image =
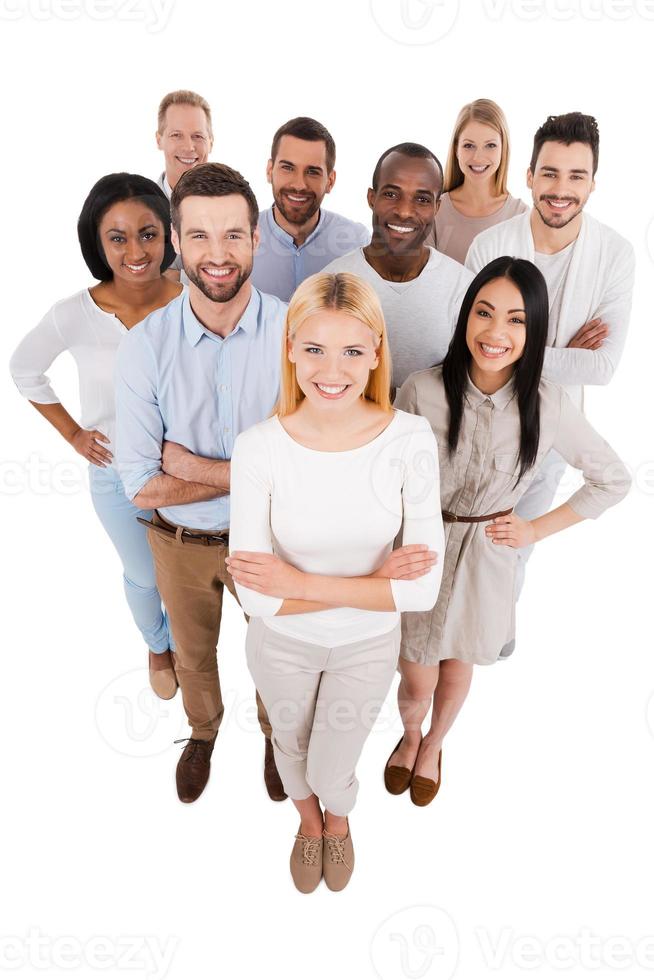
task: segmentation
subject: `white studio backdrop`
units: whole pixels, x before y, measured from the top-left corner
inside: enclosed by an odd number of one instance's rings
[[[651,568],[654,453],[651,419],[651,284],[654,255],[653,133],[650,106],[654,3],[641,0],[337,0],[321,5],[291,0],[204,4],[196,0],[0,0],[0,73],[3,95],[1,268],[4,274],[2,348],[3,682],[0,688],[3,853],[0,907],[0,966],[11,976],[250,980],[254,977],[461,980],[484,977],[647,977],[654,966],[654,927],[651,916],[654,712],[651,648]],[[537,546],[518,611],[518,649],[509,661],[476,671],[469,700],[444,746],[442,792],[424,812],[385,793],[380,773],[400,730],[393,689],[360,763],[361,795],[351,821],[358,866],[346,892],[302,896],[293,889],[286,862],[298,823],[290,803],[270,803],[261,776],[263,750],[243,648],[245,625],[236,603],[226,599],[219,657],[226,710],[207,789],[196,804],[184,807],[175,796],[174,771],[185,726],[180,696],[168,704],[149,698],[144,650],[123,598],[119,562],[91,509],[83,462],[15,391],[6,367],[12,348],[54,302],[92,283],[76,246],[76,219],[87,191],[100,175],[122,169],[157,177],[163,165],[153,138],[161,95],[181,86],[203,93],[214,109],[214,158],[239,168],[254,186],[261,208],[270,203],[265,171],[272,133],[288,117],[308,113],[326,124],[336,138],[338,177],[328,207],[368,223],[365,195],[376,158],[386,147],[406,139],[425,143],[443,159],[458,108],[472,98],[492,97],[506,110],[512,135],[511,192],[529,201],[525,180],[533,133],[548,114],[579,110],[597,115],[601,137],[599,173],[588,210],[633,242],[639,262],[630,335],[619,370],[608,388],[587,391],[587,414],[632,469],[635,488],[620,507]],[[51,371],[57,392],[72,412],[77,412],[75,365],[64,355]]]

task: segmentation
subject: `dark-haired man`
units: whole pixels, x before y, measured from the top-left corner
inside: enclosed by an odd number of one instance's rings
[[[323,200],[331,191],[336,180],[335,161],[335,143],[329,131],[317,121],[308,117],[297,117],[282,125],[275,134],[267,167],[267,178],[272,187],[274,205],[260,216],[260,245],[254,261],[253,281],[257,288],[288,301],[295,290],[305,278],[320,271],[333,259],[369,241],[370,235],[365,227],[338,214],[321,209]]]
[[[544,376],[565,386],[576,405],[583,408],[583,384],[607,385],[615,372],[625,344],[631,307],[635,265],[633,247],[611,228],[587,214],[584,208],[595,186],[599,149],[599,134],[596,119],[577,111],[563,115],[549,117],[536,133],[526,180],[533,197],[533,209],[479,234],[472,243],[465,263],[475,274],[494,258],[507,254],[533,261],[543,273],[548,288],[550,308],[548,337],[543,370]],[[548,454],[538,475],[518,505],[515,512],[528,521],[549,510],[566,464],[557,453]],[[516,589],[521,590],[525,565],[533,547],[519,550]]]
[[[443,181],[442,168],[436,156],[423,145],[412,143],[403,143],[390,148],[380,158],[375,168],[367,199],[372,212],[372,240],[368,246],[354,250],[329,264],[325,272],[352,272],[367,280],[375,289],[381,302],[388,332],[393,368],[392,386],[398,389],[410,374],[442,362],[452,335],[463,296],[473,276],[459,263],[425,244],[438,210]]]
[[[216,656],[224,585],[235,596],[235,587],[224,562],[228,554],[230,458],[236,435],[269,415],[278,396],[280,348],[286,307],[278,298],[260,293],[249,281],[257,242],[258,205],[250,186],[239,173],[224,165],[211,163],[190,170],[178,180],[172,195],[173,244],[180,254],[189,283],[187,291],[131,329],[118,354],[116,376],[117,464],[127,495],[145,510],[155,509],[148,535],[154,558],[158,586],[168,613],[176,645],[175,668],[192,733],[177,766],[177,791],[183,803],[198,798],[208,780],[211,754],[223,712]],[[266,737],[265,782],[272,799],[284,799],[270,741],[271,728],[259,698],[259,721]]]

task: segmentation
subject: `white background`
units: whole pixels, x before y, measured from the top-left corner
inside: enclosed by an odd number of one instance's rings
[[[192,807],[177,802],[173,774],[186,730],[180,697],[167,704],[149,699],[144,649],[124,602],[118,561],[91,508],[82,461],[16,392],[6,371],[2,397],[3,671],[0,698],[3,841],[0,966],[14,976],[175,978],[389,978],[646,977],[654,964],[651,915],[653,710],[651,656],[651,513],[654,471],[650,414],[652,231],[651,51],[654,40],[654,4],[639,0],[586,0],[433,2],[391,0],[245,1],[235,4],[169,0],[162,14],[144,0],[0,0],[2,268],[4,274],[2,362],[54,301],[92,283],[76,246],[76,218],[91,184],[104,173],[125,169],[157,177],[163,165],[154,140],[157,104],[166,91],[186,86],[203,94],[214,108],[215,158],[241,169],[268,207],[265,165],[275,127],[296,114],[314,115],[336,138],[338,179],[329,207],[368,223],[365,194],[376,158],[388,145],[408,139],[425,143],[445,159],[451,127],[463,102],[490,96],[506,109],[512,135],[511,192],[528,200],[524,179],[534,131],[547,115],[577,109],[597,115],[601,134],[600,168],[588,211],[632,240],[639,260],[631,336],[611,387],[587,392],[587,414],[634,472],[635,489],[620,507],[537,546],[519,608],[517,653],[507,662],[477,670],[468,702],[444,746],[442,792],[424,811],[385,793],[380,773],[400,731],[393,692],[361,759],[359,800],[351,821],[358,863],[347,891],[302,896],[293,889],[286,862],[298,821],[290,803],[270,803],[261,776],[263,740],[253,719],[253,689],[243,656],[244,622],[235,602],[226,601],[219,653],[226,710],[208,788]],[[63,356],[52,371],[57,392],[77,412],[75,366]]]

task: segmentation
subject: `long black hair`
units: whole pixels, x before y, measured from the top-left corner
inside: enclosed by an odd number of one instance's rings
[[[139,175],[124,172],[106,175],[97,181],[87,196],[78,220],[78,237],[83,257],[93,277],[101,281],[113,280],[113,273],[106,261],[104,250],[100,241],[98,230],[101,219],[109,207],[116,203],[134,198],[140,200],[152,210],[162,223],[165,243],[163,260],[160,269],[161,275],[169,267],[175,258],[175,251],[171,241],[170,205],[166,196],[159,186],[148,178]]]
[[[540,405],[538,389],[542,370],[548,328],[549,306],[546,283],[539,269],[532,263],[523,259],[504,256],[492,261],[479,272],[468,288],[463,300],[454,334],[443,364],[443,380],[450,413],[448,443],[450,454],[456,450],[459,439],[468,373],[472,357],[466,339],[468,319],[478,293],[488,282],[500,278],[510,279],[521,293],[526,318],[526,339],[523,353],[515,364],[512,380],[520,415],[519,481],[523,475],[534,463],[537,455],[540,435]]]

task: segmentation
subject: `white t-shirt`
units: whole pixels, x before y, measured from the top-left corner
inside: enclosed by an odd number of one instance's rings
[[[80,390],[81,426],[87,429],[97,429],[109,438],[111,444],[102,446],[114,453],[115,423],[114,366],[117,349],[128,331],[118,317],[101,309],[93,300],[87,288],[56,303],[45,315],[38,325],[29,332],[15,350],[10,363],[10,371],[21,394],[31,401],[42,404],[54,404],[60,402],[45,373],[57,357],[68,350],[77,363]]]
[[[534,262],[544,276],[547,285],[549,304],[549,321],[550,329],[547,340],[548,346],[553,346],[556,338],[556,328],[560,319],[561,306],[565,283],[576,239],[558,252],[550,254],[538,252],[534,252]]]
[[[432,248],[426,265],[415,279],[405,282],[394,282],[383,279],[367,262],[361,247],[331,262],[323,271],[327,273],[350,272],[359,276],[373,286],[381,302],[387,329],[392,360],[392,386],[398,389],[410,374],[442,363],[454,331],[463,297],[474,275],[458,262]]]
[[[236,585],[243,609],[250,615],[262,617],[267,626],[280,633],[317,645],[334,647],[381,635],[394,628],[402,611],[430,610],[435,604],[441,579],[444,541],[441,513],[437,444],[430,425],[423,417],[397,410],[391,422],[379,436],[360,448],[337,452],[312,450],[292,439],[275,415],[240,434],[235,441],[231,465],[230,551],[272,552],[304,572],[341,577],[365,576],[377,569],[392,549],[396,535],[403,524],[402,544],[421,543],[438,552],[439,560],[428,574],[413,580],[390,580],[396,611],[383,612],[344,607],[302,614],[276,616],[283,600]]]

